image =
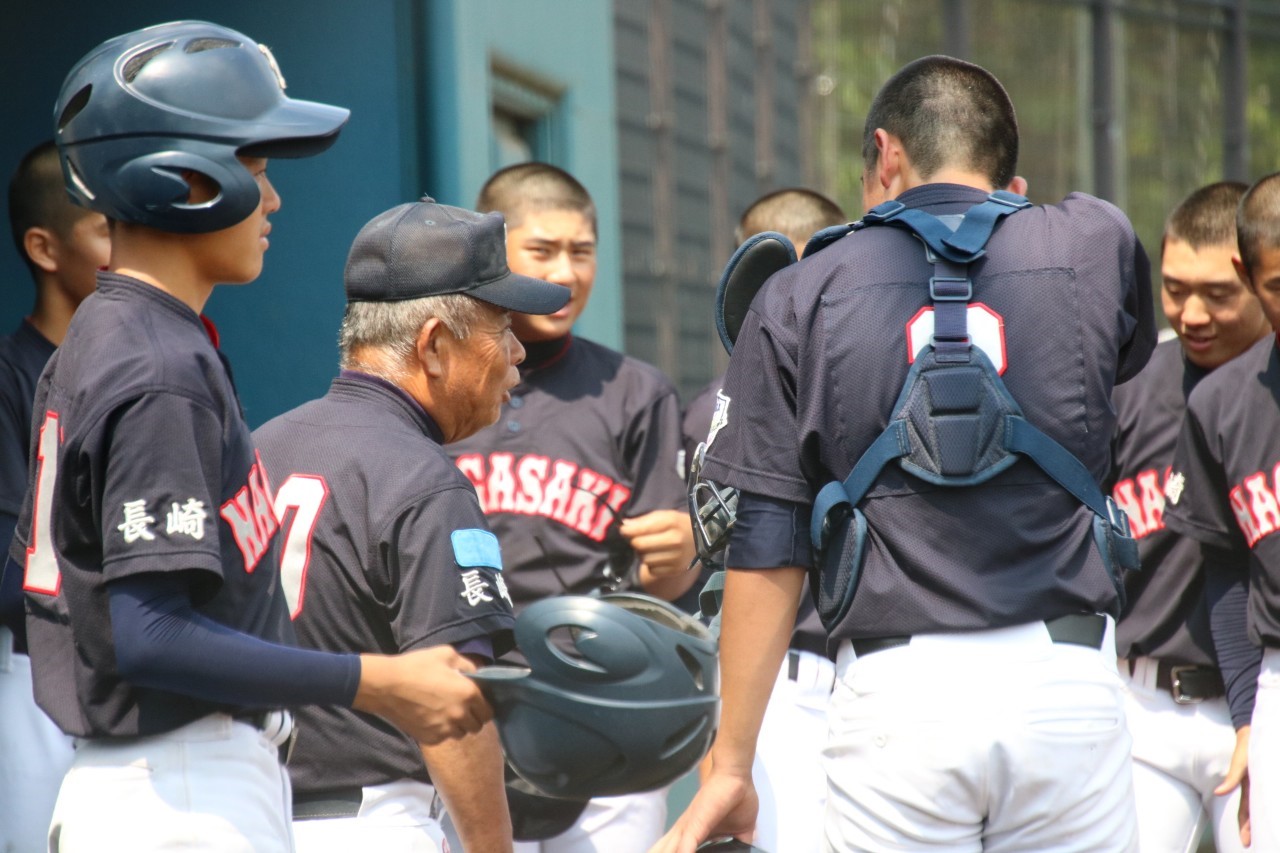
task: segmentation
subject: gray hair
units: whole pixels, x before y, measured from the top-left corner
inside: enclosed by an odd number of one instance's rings
[[[436,317],[459,340],[469,337],[472,325],[480,315],[478,301],[466,294],[444,294],[391,302],[360,301],[348,303],[339,334],[340,367],[371,374],[396,383],[405,377],[405,368],[416,356],[416,346],[419,333],[428,320]]]

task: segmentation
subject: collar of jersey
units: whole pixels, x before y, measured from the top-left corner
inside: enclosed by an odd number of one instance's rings
[[[97,275],[97,293],[106,296],[119,295],[130,299],[139,298],[164,308],[198,327],[207,338],[208,330],[204,325],[199,315],[186,303],[156,286],[126,275],[100,270]]]
[[[378,396],[389,396],[406,408],[423,431],[437,443],[443,443],[444,436],[434,419],[420,403],[397,385],[379,377],[357,371],[343,369],[334,384],[336,388],[344,386],[362,390],[366,389],[380,392]]]
[[[548,341],[543,341],[524,344],[526,355],[525,360],[517,367],[522,377],[529,372],[546,368],[561,360],[568,352],[572,339],[571,333],[562,337]]]
[[[964,213],[972,206],[985,200],[989,194],[980,189],[970,186],[948,183],[930,183],[915,187],[902,193],[895,199],[910,208],[929,208],[934,214]]]

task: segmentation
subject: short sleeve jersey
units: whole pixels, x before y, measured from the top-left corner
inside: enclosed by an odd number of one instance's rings
[[[686,408],[682,420],[683,443],[686,449],[686,459],[691,459],[698,444],[707,440],[711,432],[718,401],[721,396],[724,377],[720,375],[693,397]],[[790,643],[791,647],[825,655],[827,634],[822,625],[806,584],[805,590],[801,598],[794,631]],[[693,606],[697,606],[696,595],[702,584],[701,580],[691,592],[690,600]]]
[[[1165,490],[1189,393],[1208,372],[1187,361],[1177,339],[1159,344],[1147,366],[1135,379],[1116,388],[1113,398],[1117,412],[1111,495],[1128,516],[1131,532],[1138,541],[1142,571],[1125,573],[1126,604],[1117,628],[1117,650],[1120,657],[1149,656],[1184,664],[1215,665],[1199,543],[1165,528]]]
[[[387,382],[345,371],[324,396],[275,418],[253,433],[264,462],[281,482],[274,502],[285,542],[281,576],[301,646],[335,652],[394,654],[442,644],[458,645],[477,638],[491,638],[495,654],[512,647],[512,610],[503,580],[497,539],[490,533],[472,487],[443,451],[438,426],[416,401]],[[307,706],[298,710],[299,734],[289,766],[295,790],[311,792],[385,783],[405,778],[428,779],[420,747],[384,719],[338,706]]]
[[[24,319],[12,334],[0,338],[0,541],[7,547],[12,537],[26,491],[28,475],[27,468],[31,427],[32,405],[38,377],[57,348]],[[15,648],[25,651],[25,625],[21,615],[21,581],[7,577],[0,593],[6,597],[0,604],[0,613],[16,613],[15,624],[5,624],[15,633]]]
[[[928,342],[928,281],[935,272],[914,235],[893,227],[875,227],[857,231],[774,275],[756,298],[736,343],[723,392],[730,398],[725,424],[710,447],[707,476],[749,492],[810,507],[818,488],[842,478],[887,424],[917,348]],[[833,639],[969,630],[1014,625],[1084,610],[1118,613],[1118,580],[1109,573],[1092,541],[1093,513],[1025,458],[979,487],[933,487],[889,465],[861,504],[870,532],[856,593],[846,616],[831,632]],[[975,293],[968,310],[970,334],[993,361],[1027,418],[1081,460],[1099,482],[1109,472],[1114,413],[1109,399],[1114,385],[1141,370],[1155,343],[1148,261],[1127,220],[1112,204],[1074,193],[1058,205],[1033,207],[1006,218],[970,270]],[[987,196],[974,188],[936,183],[910,190],[897,200],[936,215],[962,214]],[[767,552],[767,543],[747,543],[742,552]],[[736,540],[730,539],[729,566],[754,568],[734,561]]]
[[[496,424],[446,448],[474,486],[492,528],[503,545],[507,583],[517,607],[551,595],[588,593],[602,586],[608,567],[621,574],[634,563],[634,556],[618,529],[622,519],[661,509],[682,509],[685,504],[684,484],[677,470],[680,444],[679,402],[673,385],[655,368],[590,341],[574,336],[530,348],[530,356],[521,367],[521,383],[514,389]]]
[[[1166,491],[1165,521],[1171,529],[1218,549],[1234,570],[1249,576],[1248,637],[1258,646],[1280,648],[1280,534],[1280,454],[1280,426],[1277,422],[1277,395],[1280,391],[1280,354],[1275,337],[1268,336],[1237,358],[1216,369],[1199,384],[1191,394]]]
[[[201,318],[181,301],[155,287],[124,276],[100,272],[97,290],[78,309],[63,343],[40,378],[34,403],[29,489],[10,554],[25,567],[29,638],[37,702],[67,734],[90,737],[146,735],[171,730],[220,708],[200,699],[132,685],[117,674],[106,586],[112,580],[151,573],[190,572],[195,611],[233,629],[272,642],[291,642],[293,636],[276,570],[278,555],[268,476],[254,452],[228,369]]]

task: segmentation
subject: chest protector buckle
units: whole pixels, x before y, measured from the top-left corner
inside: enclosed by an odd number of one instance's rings
[[[854,227],[889,226],[908,229],[924,244],[926,255],[935,268],[929,283],[935,330],[931,342],[916,357],[884,431],[865,451],[844,481],[832,481],[820,490],[814,503],[810,531],[817,570],[812,578],[819,614],[829,630],[845,617],[855,594],[869,530],[859,505],[886,466],[895,462],[907,474],[942,487],[974,486],[986,482],[1025,456],[1095,513],[1094,538],[1119,595],[1124,595],[1120,571],[1139,569],[1136,540],[1132,539],[1124,512],[1108,497],[1104,497],[1088,469],[1064,447],[1026,420],[989,358],[969,340],[966,309],[974,294],[968,266],[985,254],[985,245],[1001,219],[1031,205],[1025,198],[1000,190],[961,217],[937,217],[892,200],[873,209]]]

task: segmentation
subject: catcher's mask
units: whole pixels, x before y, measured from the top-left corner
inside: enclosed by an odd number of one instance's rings
[[[692,769],[709,749],[718,721],[718,668],[715,642],[701,622],[663,601],[638,593],[612,593],[601,597],[567,596],[548,598],[528,606],[515,621],[516,644],[529,662],[529,668],[490,665],[473,674],[494,710],[498,731],[509,766],[538,791],[547,796],[574,799],[621,795],[662,788]]]
[[[224,229],[246,218],[260,203],[260,190],[254,177],[236,157],[306,157],[330,147],[350,115],[347,109],[286,97],[284,79],[270,50],[240,32],[202,21],[179,21],[139,30],[108,40],[86,55],[66,77],[54,108],[55,137],[69,191],[76,202],[114,219],[177,233],[200,233]],[[218,196],[207,202],[190,204],[186,172],[200,173],[218,185]]]

